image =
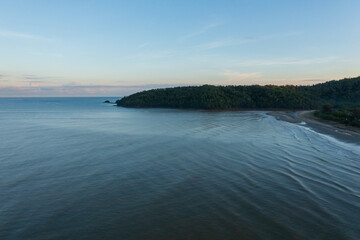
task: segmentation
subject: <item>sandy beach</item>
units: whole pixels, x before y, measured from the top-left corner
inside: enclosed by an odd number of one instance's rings
[[[296,124],[301,124],[299,123],[305,122],[307,126],[320,133],[332,136],[342,141],[355,144],[360,145],[360,129],[355,127],[349,126],[342,124],[330,121],[322,120],[313,116],[314,109],[309,111],[274,111],[267,113],[270,115],[275,117],[276,119]]]

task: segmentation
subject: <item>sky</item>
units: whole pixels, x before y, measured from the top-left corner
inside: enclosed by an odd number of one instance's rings
[[[325,81],[360,76],[360,0],[262,0],[194,1],[146,0],[142,1],[78,0],[22,0],[0,0],[0,97],[101,96],[123,96],[146,89],[180,86],[209,84],[216,85],[229,85],[276,84],[311,85]]]

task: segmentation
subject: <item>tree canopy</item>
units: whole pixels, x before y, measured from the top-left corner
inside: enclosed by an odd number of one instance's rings
[[[180,87],[148,90],[136,93],[116,101],[117,106],[139,108],[169,108],[225,110],[234,109],[317,109],[325,103],[331,103],[334,107],[338,107],[346,105],[353,107],[360,106],[360,77],[357,78],[345,79],[337,81],[331,81],[310,86],[295,86],[291,85],[283,86],[268,85],[264,86],[255,85],[249,86],[215,86],[211,85]]]

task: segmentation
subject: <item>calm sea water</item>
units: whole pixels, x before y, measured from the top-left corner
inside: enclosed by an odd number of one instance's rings
[[[216,239],[353,239],[360,240],[360,147],[338,141],[330,137],[319,134],[304,126],[279,121],[263,112],[213,112],[158,109],[125,109],[102,103],[105,98],[1,98],[0,103],[0,239]]]

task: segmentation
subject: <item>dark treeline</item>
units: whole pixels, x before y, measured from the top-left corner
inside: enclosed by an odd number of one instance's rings
[[[325,103],[331,103],[335,108],[344,106],[355,107],[360,105],[360,77],[357,78],[345,79],[338,81],[331,81],[310,86],[276,86],[272,85],[262,86],[257,85],[249,86],[214,86],[210,85],[168,88],[164,89],[157,89],[139,92],[116,101],[118,106],[138,108],[173,108],[196,109],[288,109],[316,109]]]
[[[343,124],[359,127],[360,127],[360,108],[354,108],[344,107],[340,109],[333,109],[331,105],[328,103],[323,105],[321,109],[317,111],[315,111],[314,115],[319,118],[327,120],[339,122]]]

